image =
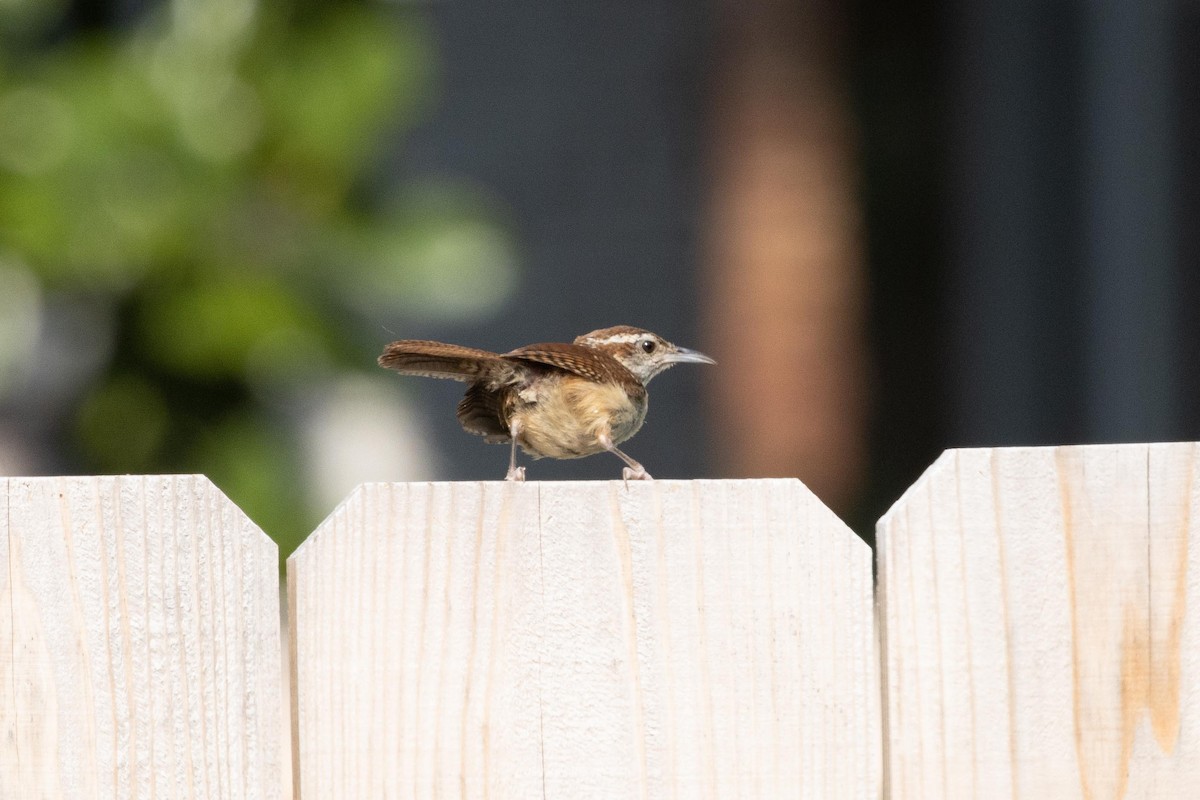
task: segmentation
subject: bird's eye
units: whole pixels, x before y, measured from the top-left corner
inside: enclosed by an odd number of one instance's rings
[[[641,348],[645,353],[649,354],[654,352],[657,346],[656,342],[648,339],[641,342]]]

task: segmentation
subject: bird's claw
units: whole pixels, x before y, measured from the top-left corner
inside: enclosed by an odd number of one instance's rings
[[[515,482],[524,482],[526,473],[524,465],[520,467],[515,467],[510,469],[506,475],[505,480]]]
[[[648,481],[653,480],[652,476],[643,468],[639,466],[637,469],[626,467],[622,470],[622,478],[624,481],[635,480],[643,480]]]

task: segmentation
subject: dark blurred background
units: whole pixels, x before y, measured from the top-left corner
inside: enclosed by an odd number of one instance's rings
[[[373,359],[391,338],[434,338],[500,350],[625,322],[716,356],[718,367],[682,367],[655,380],[648,424],[625,448],[658,477],[798,476],[869,540],[873,522],[945,447],[1200,438],[1200,285],[1195,279],[1200,182],[1200,2],[859,3],[615,1],[590,4],[277,0],[6,0],[0,13],[0,474],[203,471],[289,551],[358,481],[500,478],[508,455],[459,430],[452,411],[463,386],[384,374]],[[534,479],[616,478],[620,462],[602,457],[527,465]]]

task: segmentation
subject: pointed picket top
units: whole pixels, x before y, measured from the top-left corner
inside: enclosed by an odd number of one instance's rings
[[[300,797],[478,795],[505,797],[654,796],[878,797],[880,782],[878,670],[869,548],[795,480],[371,484],[357,488],[287,562],[291,614]]]
[[[0,797],[180,796],[202,798],[279,797],[284,766],[277,547],[202,475],[0,478],[0,641],[12,644],[0,648],[0,784]]]
[[[1195,508],[1200,508],[1199,447],[1191,443],[954,450],[944,454],[880,521],[877,533],[881,630],[883,636],[887,782],[893,798],[952,798],[981,796],[1077,798],[1186,796],[1200,781],[1200,626],[1185,611],[1200,605],[1200,546]]]

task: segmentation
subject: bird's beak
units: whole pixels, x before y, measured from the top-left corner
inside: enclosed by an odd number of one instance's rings
[[[694,350],[680,347],[676,347],[674,352],[670,355],[670,363],[690,363],[717,364],[714,359],[704,354]]]

